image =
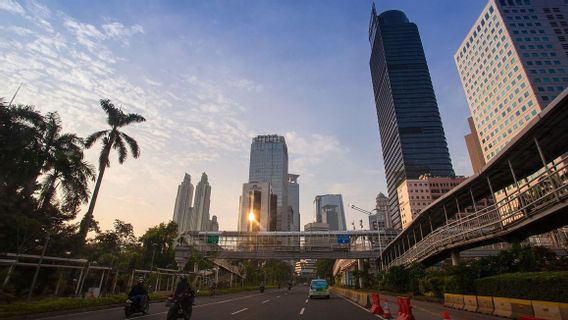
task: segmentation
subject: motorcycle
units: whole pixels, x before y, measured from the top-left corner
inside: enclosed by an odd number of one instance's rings
[[[194,303],[195,293],[189,291],[174,299],[173,297],[168,298],[167,305],[171,305],[168,311],[167,316],[167,320],[173,320],[180,319],[188,320],[191,318],[192,310],[192,306]],[[188,308],[184,309],[181,302],[186,301]]]
[[[144,298],[144,303],[141,305],[130,299],[130,298],[126,300],[124,308],[125,316],[128,317],[136,313],[139,313],[148,314],[149,310],[149,298],[147,295],[145,300]]]

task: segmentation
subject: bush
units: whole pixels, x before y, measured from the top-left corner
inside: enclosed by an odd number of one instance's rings
[[[534,300],[539,300],[563,302],[568,302],[568,271],[561,271],[557,272],[542,272],[516,273],[504,274],[475,280],[475,290],[478,295],[482,295],[514,298]]]

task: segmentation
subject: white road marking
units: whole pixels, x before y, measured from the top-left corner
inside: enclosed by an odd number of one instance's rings
[[[261,303],[263,304],[269,302],[270,302],[270,300],[266,300]]]
[[[282,296],[279,295],[277,296],[276,297],[276,298],[280,298]]]
[[[305,303],[308,303],[309,299],[307,299],[306,298]]]
[[[305,310],[305,308],[302,308],[299,313],[300,315],[304,315],[303,314]]]
[[[243,308],[243,309],[236,311],[230,314],[233,315],[234,315],[244,311],[248,310],[248,308]]]

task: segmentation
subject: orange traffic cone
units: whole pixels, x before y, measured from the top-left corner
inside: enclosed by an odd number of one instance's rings
[[[443,320],[451,320],[450,315],[449,317],[449,313],[446,309],[443,313]]]
[[[392,319],[392,317],[389,306],[387,298],[385,298],[384,301],[383,316],[382,316],[384,320]]]

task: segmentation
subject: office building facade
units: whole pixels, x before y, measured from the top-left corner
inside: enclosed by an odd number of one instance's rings
[[[316,222],[325,223],[329,225],[329,230],[334,231],[346,230],[346,226],[345,213],[343,203],[342,194],[326,194],[316,196],[314,200],[314,206],[315,210]]]
[[[486,163],[512,140],[522,128],[554,99],[568,84],[568,4],[562,0],[499,1],[489,0],[454,56],[455,60]]]
[[[468,117],[468,124],[470,129],[470,133],[464,137],[470,160],[472,167],[473,172],[476,174],[480,172],[486,163],[482,150],[477,131],[472,117]]]
[[[300,201],[299,197],[299,186],[298,181],[299,175],[295,174],[288,174],[288,185],[287,189],[288,197],[288,203],[289,211],[290,231],[300,231],[300,216],[299,205]]]
[[[284,137],[275,135],[262,135],[254,138],[251,147],[249,173],[249,183],[264,182],[269,182],[272,192],[276,197],[277,201],[276,231],[289,231],[290,227],[288,204],[288,151]]]
[[[386,228],[392,228],[392,227],[387,220],[388,214],[388,198],[383,193],[379,193],[376,198],[375,214],[369,215],[368,220],[369,218],[369,230],[383,230]]]
[[[369,30],[369,39],[371,47],[370,67],[381,141],[389,198],[389,214],[394,228],[398,229],[402,227],[398,204],[397,187],[406,179],[415,179],[424,173],[436,176],[450,176],[454,175],[440,115],[417,25],[410,22],[403,12],[395,10],[387,11],[378,15],[373,4]]]
[[[401,222],[404,230],[422,210],[428,206],[434,201],[467,179],[464,177],[432,177],[427,175],[423,175],[417,179],[407,179],[399,186],[397,192],[399,199],[399,210],[401,214]]]
[[[276,231],[277,223],[276,219],[277,211],[277,196],[273,194],[270,182],[252,182],[243,184],[240,200],[238,226],[237,230],[242,232],[263,231]],[[251,222],[249,216],[252,212],[254,218]]]

